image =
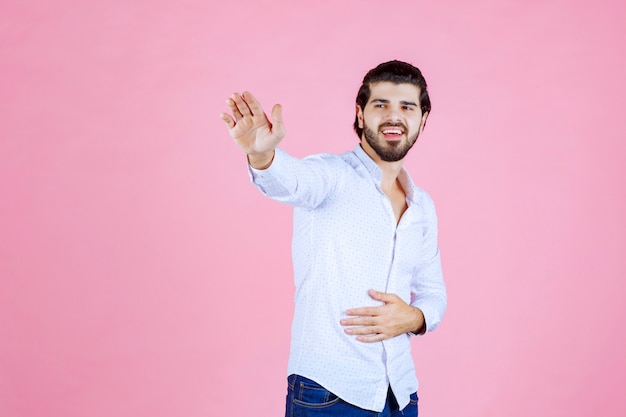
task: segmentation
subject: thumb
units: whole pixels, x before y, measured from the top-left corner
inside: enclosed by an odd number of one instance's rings
[[[282,111],[282,107],[279,103],[273,106],[271,114],[272,128],[272,132],[282,137],[285,135],[285,130],[283,122]]]

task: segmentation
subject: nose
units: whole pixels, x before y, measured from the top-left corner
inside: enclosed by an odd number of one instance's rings
[[[399,108],[391,107],[390,107],[386,116],[386,119],[390,122],[399,122],[403,120],[402,115]]]

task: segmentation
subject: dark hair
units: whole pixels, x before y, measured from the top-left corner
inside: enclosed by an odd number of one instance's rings
[[[431,108],[431,104],[427,89],[427,84],[420,70],[412,65],[401,61],[393,60],[379,65],[366,74],[360,87],[356,99],[356,104],[363,110],[369,99],[371,94],[370,85],[379,82],[390,82],[396,84],[402,84],[406,83],[414,85],[419,88],[420,92],[419,101],[422,113],[430,112]],[[363,129],[359,127],[358,120],[355,116],[354,129],[361,139]]]

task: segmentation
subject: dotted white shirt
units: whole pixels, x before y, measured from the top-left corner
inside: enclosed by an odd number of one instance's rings
[[[406,194],[408,207],[398,225],[390,202],[380,187],[382,175],[379,167],[358,145],[353,151],[341,155],[323,154],[297,159],[277,148],[271,167],[264,170],[249,169],[251,180],[264,195],[295,207],[292,251],[296,291],[288,374],[298,374],[315,381],[347,402],[362,408],[379,412],[383,410],[390,385],[401,409],[408,405],[410,394],[417,391],[418,383],[411,354],[410,335],[405,334],[377,343],[358,342],[355,336],[346,335],[340,322],[349,308],[381,305],[367,294],[369,289],[396,294],[406,302],[421,309],[424,314],[428,331],[434,330],[442,318],[447,302],[437,242],[437,221],[433,202],[426,192],[415,186],[406,171],[402,170],[399,179]]]

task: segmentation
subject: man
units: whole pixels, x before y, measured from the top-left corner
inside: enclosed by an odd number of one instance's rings
[[[410,336],[434,330],[442,318],[447,302],[437,243],[437,221],[432,199],[415,185],[403,167],[403,160],[422,132],[430,110],[430,102],[425,81],[419,69],[399,60],[381,64],[367,73],[357,96],[354,128],[361,141],[353,151],[340,155],[321,154],[299,160],[276,148],[285,135],[281,105],[274,105],[269,121],[259,103],[249,92],[233,95],[226,101],[233,115],[221,114],[233,140],[247,155],[251,180],[261,192],[271,198],[294,206],[293,258],[296,293],[288,376],[286,416],[417,416],[417,382],[410,350]]]

